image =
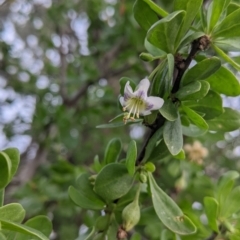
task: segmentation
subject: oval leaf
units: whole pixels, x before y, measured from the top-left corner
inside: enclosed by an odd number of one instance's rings
[[[163,134],[164,140],[169,150],[172,155],[176,155],[181,151],[183,144],[183,140],[181,122],[179,115],[178,118],[174,121],[166,121],[164,125]]]
[[[177,107],[174,105],[170,99],[169,99],[165,101],[164,100],[164,105],[159,110],[159,111],[162,115],[165,118],[170,121],[173,121],[177,119],[178,115]]]
[[[188,217],[184,215],[180,208],[177,205],[157,184],[154,179],[151,173],[148,172],[150,189],[152,197],[153,205],[157,215],[164,225],[174,232],[181,235],[187,235],[192,234],[196,232],[196,228]]]
[[[116,162],[117,161],[121,151],[121,143],[120,139],[116,138],[113,139],[109,141],[111,142],[109,142],[105,151],[104,159],[104,163],[107,164],[112,162]]]
[[[133,140],[132,139],[128,147],[126,159],[126,166],[129,173],[129,174],[133,176],[135,172],[135,166],[137,155],[137,149],[136,142]]]
[[[128,173],[128,171],[125,165],[117,163],[112,163],[105,166],[98,175],[96,179],[94,189],[97,194],[107,201],[110,201],[115,200],[125,195],[130,189],[132,185],[133,179]]]
[[[0,177],[1,175],[0,180],[0,189],[4,188],[9,183],[11,176],[11,161],[6,153],[2,152],[0,152]]]
[[[218,225],[218,221],[217,223],[219,211],[219,205],[216,199],[215,199],[211,197],[205,197],[204,200],[205,211],[208,219],[208,223],[212,230],[216,232],[219,232]]]
[[[0,217],[5,220],[14,222],[21,223],[23,220],[25,216],[25,211],[21,205],[17,203],[10,203],[12,204],[8,204],[0,208]]]
[[[194,93],[200,90],[201,88],[201,83],[199,81],[196,81],[192,82],[182,87],[180,87],[180,88],[176,94],[175,93],[175,97],[181,100]]]

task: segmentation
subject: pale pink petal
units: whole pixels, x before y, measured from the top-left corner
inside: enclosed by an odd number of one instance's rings
[[[163,99],[159,97],[155,97],[151,96],[152,97],[148,97],[146,101],[147,101],[147,105],[146,110],[153,111],[151,110],[156,110],[160,109],[163,105],[164,101]]]

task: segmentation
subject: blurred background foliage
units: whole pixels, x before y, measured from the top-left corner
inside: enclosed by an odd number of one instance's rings
[[[85,228],[93,225],[96,213],[79,209],[69,200],[67,189],[81,172],[91,169],[96,154],[102,160],[106,145],[111,138],[120,137],[125,152],[131,138],[137,140],[140,148],[147,129],[137,124],[126,127],[107,129],[97,129],[96,125],[106,123],[121,112],[118,101],[120,77],[127,76],[138,82],[152,71],[155,63],[146,63],[139,59],[139,55],[144,49],[144,41],[145,33],[134,20],[132,13],[133,1],[100,0],[0,0],[0,143],[1,149],[11,146],[18,147],[21,152],[21,165],[15,180],[7,189],[7,202],[19,201],[26,210],[29,218],[37,214],[46,214],[52,219],[54,228],[52,239],[76,239],[79,231],[85,232]],[[157,162],[157,175],[161,176],[160,186],[178,202],[185,212],[192,208],[197,216],[202,216],[202,197],[213,195],[214,184],[221,174],[232,169],[240,171],[240,143],[239,130],[230,133],[212,132],[196,139],[185,138],[185,146],[187,161],[165,158]],[[156,239],[154,234],[161,224],[157,221],[156,225],[147,225],[143,230],[146,236]],[[224,98],[225,105],[240,109],[240,98]],[[171,10],[173,0],[155,1],[167,10]],[[146,209],[146,216],[139,222],[146,225],[147,213],[153,209]]]

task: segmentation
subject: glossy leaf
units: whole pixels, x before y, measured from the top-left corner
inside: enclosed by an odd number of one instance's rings
[[[158,22],[158,17],[156,13],[149,7],[149,5],[142,0],[137,0],[134,5],[133,8],[134,17],[139,24],[143,29],[147,31],[157,20]],[[147,22],[146,20],[147,18]]]
[[[204,119],[208,120],[217,117],[223,113],[222,100],[221,96],[217,93],[213,91],[210,90],[207,95],[203,98],[197,101],[184,101],[183,104],[193,109],[194,111],[204,113]]]
[[[230,108],[224,108],[224,113],[219,116],[215,118],[208,121],[209,128],[210,130],[219,131],[228,132],[236,130],[240,128],[240,112],[236,110],[234,110]]]
[[[0,189],[4,188],[9,183],[11,176],[11,168],[12,166],[11,161],[6,153],[2,152],[0,152],[0,177],[1,175],[0,180]]]
[[[94,189],[97,194],[107,201],[110,201],[115,200],[125,195],[130,189],[132,185],[133,179],[129,174],[127,169],[125,165],[117,163],[112,163],[107,165],[106,165],[97,176],[95,183]]]
[[[213,57],[204,60],[198,63],[187,71],[185,73],[182,80],[182,85],[185,85],[193,81],[202,80],[206,79],[207,78],[216,72],[221,66],[221,62],[217,57]]]
[[[170,121],[172,121],[176,120],[178,116],[178,112],[177,108],[172,102],[169,98],[168,100],[164,101],[164,105],[159,110],[159,111],[162,115],[165,118]]]
[[[149,30],[147,34],[147,38],[150,43],[167,53],[171,53],[174,54],[175,52],[176,46],[175,44],[178,33],[182,23],[182,21],[185,15],[185,11],[177,11],[170,14],[166,17],[160,20],[153,25]]]
[[[233,73],[228,70],[228,69],[224,67],[220,67],[215,73],[205,80],[210,84],[212,90],[216,91],[219,93],[226,94],[224,95],[231,96],[236,96],[240,95],[240,84],[238,80]]]
[[[180,87],[180,88],[176,94],[175,93],[175,97],[181,100],[196,92],[198,92],[201,88],[201,83],[198,81],[194,81],[182,87]]]
[[[219,209],[219,205],[216,199],[212,197],[205,197],[204,200],[204,205],[206,214],[208,219],[208,223],[212,230],[216,232],[219,232],[217,220],[218,220]]]
[[[135,167],[137,155],[137,149],[136,142],[133,140],[132,139],[128,146],[127,154],[126,159],[126,166],[129,173],[129,174],[133,176],[135,172]]]
[[[188,217],[184,215],[182,211],[172,199],[158,186],[151,173],[148,172],[150,189],[154,208],[157,215],[164,225],[172,231],[178,234],[183,235],[187,235],[196,232],[196,228]]]
[[[115,138],[111,140],[110,141],[107,146],[105,152],[104,159],[104,163],[107,164],[111,163],[112,162],[116,162],[118,159],[121,151],[121,147],[122,148],[120,139],[116,138]]]
[[[163,130],[163,134],[164,140],[169,150],[172,155],[176,155],[181,151],[183,144],[183,140],[181,123],[180,116],[178,116],[178,118],[174,121],[167,121],[165,122]]]
[[[192,122],[195,125],[201,129],[207,130],[208,128],[208,124],[206,122],[201,116],[191,109],[183,105],[182,104],[182,108],[188,117]]]
[[[143,0],[144,2],[148,4],[151,9],[160,16],[162,17],[166,17],[168,14],[166,11],[154,2],[150,0]]]

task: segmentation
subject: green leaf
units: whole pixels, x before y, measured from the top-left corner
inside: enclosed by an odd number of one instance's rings
[[[237,213],[240,209],[239,198],[240,200],[240,186],[238,186],[233,189],[233,190],[229,195],[226,202],[223,207],[222,212],[222,216],[226,218],[232,217],[231,216],[235,213]]]
[[[214,45],[221,49],[221,50],[228,51],[226,52],[231,51],[238,51],[240,50],[240,46],[239,41],[240,43],[240,37],[236,37],[238,38],[218,38],[214,40]]]
[[[143,29],[147,31],[157,20],[158,22],[158,17],[156,13],[149,7],[149,5],[142,0],[137,0],[134,5],[133,7],[133,11],[134,17],[139,24]]]
[[[48,236],[51,234],[52,230],[52,224],[50,220],[45,216],[36,216],[36,217],[29,219],[24,225],[29,227],[33,229],[35,229],[41,232],[46,236]],[[34,238],[31,236],[27,236],[23,234],[19,234],[16,236],[16,240],[31,240],[40,239],[36,237]]]
[[[208,130],[202,129],[200,128],[195,125],[191,124],[188,126],[182,126],[183,135],[191,137],[196,137],[204,135],[207,131]]]
[[[155,147],[156,147],[156,143],[160,140],[162,139],[163,135],[163,129],[162,127],[158,129],[150,139],[148,143],[146,148],[143,162],[144,162],[149,159],[150,156]]]
[[[153,177],[151,173],[148,172],[150,189],[154,208],[157,215],[164,225],[174,232],[181,235],[187,235],[192,234],[196,232],[196,228],[188,217],[184,215],[182,211],[172,199],[158,186]]]
[[[185,153],[183,149],[178,153],[179,154],[172,156],[177,159],[184,160],[185,158]]]
[[[69,196],[74,203],[82,208],[86,209],[99,210],[103,209],[105,206],[105,204],[100,198],[93,190],[93,186],[91,184],[89,180],[89,175],[85,173],[81,175],[80,175],[78,179],[77,178],[77,183],[76,187],[78,188],[75,188],[72,186],[69,187],[68,192]]]
[[[12,231],[17,232],[28,235],[35,237],[37,238],[35,239],[45,240],[49,240],[49,238],[44,235],[44,234],[37,230],[24,225],[20,224],[5,220],[0,218],[0,220],[1,226],[3,230],[8,230]]]
[[[144,43],[144,45],[146,49],[152,56],[157,57],[161,56],[161,59],[165,57],[163,56],[166,56],[166,53],[153,45],[146,39],[148,38],[145,38]]]
[[[183,105],[181,106],[184,111],[188,117],[192,122],[195,125],[201,129],[206,130],[208,129],[208,124],[206,122],[201,116],[191,109]]]
[[[133,140],[132,139],[128,146],[127,154],[126,159],[126,166],[128,171],[131,176],[133,176],[135,172],[135,166],[137,155],[137,149],[136,142]]]
[[[211,32],[212,30],[217,24],[223,12],[228,6],[231,0],[213,0],[211,11],[209,11],[210,16],[209,17],[208,28],[208,32]]]
[[[223,58],[225,61],[229,63],[235,68],[239,71],[240,71],[240,65],[230,58],[226,53],[216,46],[217,45],[212,44],[211,46],[212,46],[219,56]]]
[[[149,161],[153,161],[153,162],[161,160],[167,157],[172,156],[167,147],[164,141],[165,140],[161,140],[159,144],[155,147],[151,153],[151,154],[148,159]]]
[[[136,89],[136,83],[131,79],[127,77],[123,77],[119,80],[120,88],[120,93],[123,97],[124,95],[124,89],[127,82],[129,81],[130,85],[134,91],[135,87]]]
[[[206,79],[207,78],[216,72],[221,66],[221,62],[217,57],[213,57],[204,60],[198,63],[193,67],[186,71],[181,82],[182,85],[185,85],[193,81],[202,80]]]
[[[109,128],[115,128],[124,126],[132,124],[139,123],[143,121],[142,119],[135,119],[134,121],[130,120],[127,120],[126,124],[123,120],[123,118],[124,114],[125,114],[127,113],[123,113],[123,114],[121,114],[122,117],[120,118],[119,116],[118,119],[115,119],[114,122],[109,123],[105,124],[102,124],[95,127],[98,128],[102,129]]]
[[[215,74],[212,75],[208,78],[206,80],[210,85],[212,90],[216,91],[222,94],[224,94],[228,96],[236,96],[240,95],[240,84],[238,80],[233,73],[224,67],[220,67]]]
[[[110,140],[106,148],[104,158],[104,163],[107,164],[114,162],[116,162],[118,159],[121,151],[121,147],[122,148],[120,139],[116,138],[115,138],[111,140]]]
[[[210,84],[206,81],[202,80],[197,82],[200,82],[201,86],[200,90],[192,94],[188,95],[187,96],[182,98],[181,100],[196,100],[201,99],[206,96],[210,88]]]
[[[6,153],[2,152],[0,152],[0,183],[0,189],[3,189],[9,183],[11,176],[11,168],[12,166],[11,161]]]
[[[2,207],[0,207],[0,216],[2,219],[14,222],[21,223],[23,220],[25,216],[25,211],[21,205],[17,203],[12,203],[10,204],[5,205]]]
[[[6,153],[11,161],[11,174],[10,179],[12,179],[16,172],[17,171],[20,160],[20,154],[18,149],[16,148],[10,148],[6,149],[2,152]]]
[[[196,92],[198,92],[201,88],[201,83],[198,81],[194,81],[182,87],[180,87],[180,88],[175,95],[175,97],[181,100]]]
[[[183,18],[185,15],[185,11],[177,11],[170,14],[166,17],[160,20],[153,25],[149,30],[147,34],[147,38],[149,42],[153,44],[153,45],[166,52],[166,53],[170,53],[175,54],[176,46],[176,39],[180,28],[182,23]]]
[[[219,116],[215,118],[208,121],[209,129],[215,131],[219,131],[228,132],[236,130],[240,128],[240,112],[232,109],[230,108],[224,108],[224,113]]]
[[[128,173],[128,171],[125,165],[117,163],[113,163],[106,165],[97,176],[95,183],[94,189],[97,194],[107,201],[110,201],[115,200],[123,196],[129,191],[131,187],[133,182],[133,178]]]
[[[197,101],[183,101],[182,103],[186,106],[191,108],[195,111],[197,112],[204,113],[204,119],[208,120],[216,117],[222,114],[223,113],[222,100],[221,96],[217,93],[211,90],[210,90],[207,95],[203,98]]]
[[[226,38],[233,38],[240,37],[240,20],[239,22],[240,9],[238,9],[224,18],[222,22],[213,29],[213,33],[212,34],[213,41],[217,38],[221,37]],[[215,9],[214,10],[215,12]]]
[[[158,5],[152,1],[150,0],[143,0],[144,2],[148,4],[151,9],[160,16],[162,17],[166,17],[168,14],[168,12],[167,12]]]
[[[219,232],[217,220],[218,218],[219,209],[219,205],[217,201],[217,200],[212,197],[205,197],[204,200],[205,211],[208,219],[208,223],[212,230],[216,232]]]
[[[202,4],[202,0],[183,0],[179,1],[174,1],[174,11],[181,10],[185,10],[186,12],[183,23],[181,27],[181,31],[179,33],[178,39],[180,42],[182,38],[186,33],[189,29],[193,22]]]
[[[181,151],[183,144],[183,140],[181,122],[179,114],[178,117],[175,121],[166,121],[164,125],[163,134],[164,140],[169,150],[172,155],[176,155]]]
[[[172,102],[169,98],[168,100],[164,101],[164,105],[159,110],[159,111],[162,115],[165,118],[170,121],[174,121],[176,120],[178,116],[178,112],[177,108]]]
[[[7,240],[5,236],[6,235],[2,235],[4,234],[0,232],[0,240]]]
[[[173,55],[171,54],[167,54],[168,68],[168,81],[171,81],[173,78],[174,69],[175,65],[175,60]]]

